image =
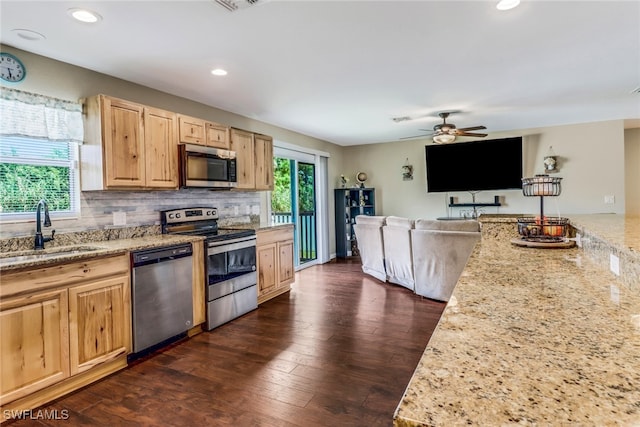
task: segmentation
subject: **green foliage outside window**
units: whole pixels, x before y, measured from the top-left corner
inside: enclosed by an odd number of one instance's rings
[[[294,163],[292,160],[276,157],[274,160],[274,189],[272,193],[272,211],[275,213],[291,213],[291,168]],[[299,208],[301,212],[313,212],[315,206],[314,171],[315,165],[301,162],[298,165],[298,182]]]
[[[274,189],[272,193],[272,211],[275,213],[291,212],[291,168],[290,170],[291,164],[290,160],[276,157],[274,160]]]
[[[0,163],[0,212],[7,213],[33,212],[39,200],[45,198],[51,211],[67,211],[71,209],[70,190],[70,167],[52,166],[41,166],[7,163]]]
[[[298,168],[299,198],[300,212],[311,212],[315,210],[314,170],[314,165],[306,163],[299,163]]]

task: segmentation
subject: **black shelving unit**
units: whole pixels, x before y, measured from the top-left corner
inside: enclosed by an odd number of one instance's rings
[[[451,207],[478,207],[497,206],[501,206],[500,200],[500,196],[494,196],[494,202],[476,203],[477,202],[467,203],[454,203],[454,197],[450,197],[450,202],[448,206]]]
[[[477,208],[480,207],[493,207],[493,206],[497,207],[501,206],[500,200],[500,196],[494,196],[494,202],[476,202],[475,193],[476,192],[472,192],[472,203],[454,203],[454,197],[450,197],[448,207],[473,207],[473,211],[472,216],[473,219],[477,219],[478,215]]]
[[[356,216],[361,215],[367,215],[371,216],[375,215],[375,188],[341,188],[334,190],[335,202],[336,255],[336,257],[343,258],[359,255],[356,238],[353,228]]]

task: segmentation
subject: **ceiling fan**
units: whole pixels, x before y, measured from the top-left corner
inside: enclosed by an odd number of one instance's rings
[[[455,141],[456,137],[461,136],[482,137],[486,137],[487,133],[475,133],[470,131],[482,130],[487,128],[484,126],[475,126],[463,128],[457,128],[455,124],[446,122],[451,112],[442,112],[437,115],[443,119],[443,123],[435,125],[433,128],[433,133],[429,134],[402,138],[400,139],[405,139],[428,136],[433,136],[433,140],[435,143],[442,144],[451,143]],[[426,129],[419,129],[425,131],[429,131]]]

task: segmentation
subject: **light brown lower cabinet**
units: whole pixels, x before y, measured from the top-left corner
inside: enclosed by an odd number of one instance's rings
[[[281,226],[274,229],[259,230],[257,233],[257,243],[256,243],[258,283],[258,302],[259,304],[284,293],[290,290],[290,285],[294,282],[295,276],[294,266],[293,237],[293,225],[289,226]]]
[[[69,288],[69,333],[71,374],[74,375],[88,370],[101,363],[129,353],[131,348],[130,300],[129,293],[130,288],[128,275],[122,275],[117,277]]]
[[[206,320],[206,298],[205,294],[206,290],[206,281],[204,267],[204,262],[205,252],[204,241],[192,242],[193,254],[192,275],[193,283],[192,287],[193,315],[193,323],[194,327],[189,331],[189,336],[192,336],[202,331],[202,325]]]
[[[69,358],[68,314],[67,305],[68,301],[66,289],[34,293],[32,295],[4,300],[0,303],[0,321],[1,335],[0,359],[2,374],[0,384],[2,392],[0,399],[3,403],[15,400],[69,377],[70,373]]]
[[[109,374],[128,365],[126,357],[131,350],[131,313],[129,259],[128,254],[4,273],[0,285],[0,401],[2,411],[33,409]]]

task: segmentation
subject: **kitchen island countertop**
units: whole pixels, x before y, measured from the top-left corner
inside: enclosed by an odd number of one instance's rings
[[[640,425],[640,294],[587,256],[583,249],[539,249],[516,247],[507,240],[484,236],[473,252],[435,331],[418,365],[394,416],[394,426],[455,425]],[[604,239],[611,238],[613,244],[634,251],[634,238],[625,235],[633,232],[633,227],[620,230],[629,221],[623,216],[581,216],[575,220],[582,227]]]

